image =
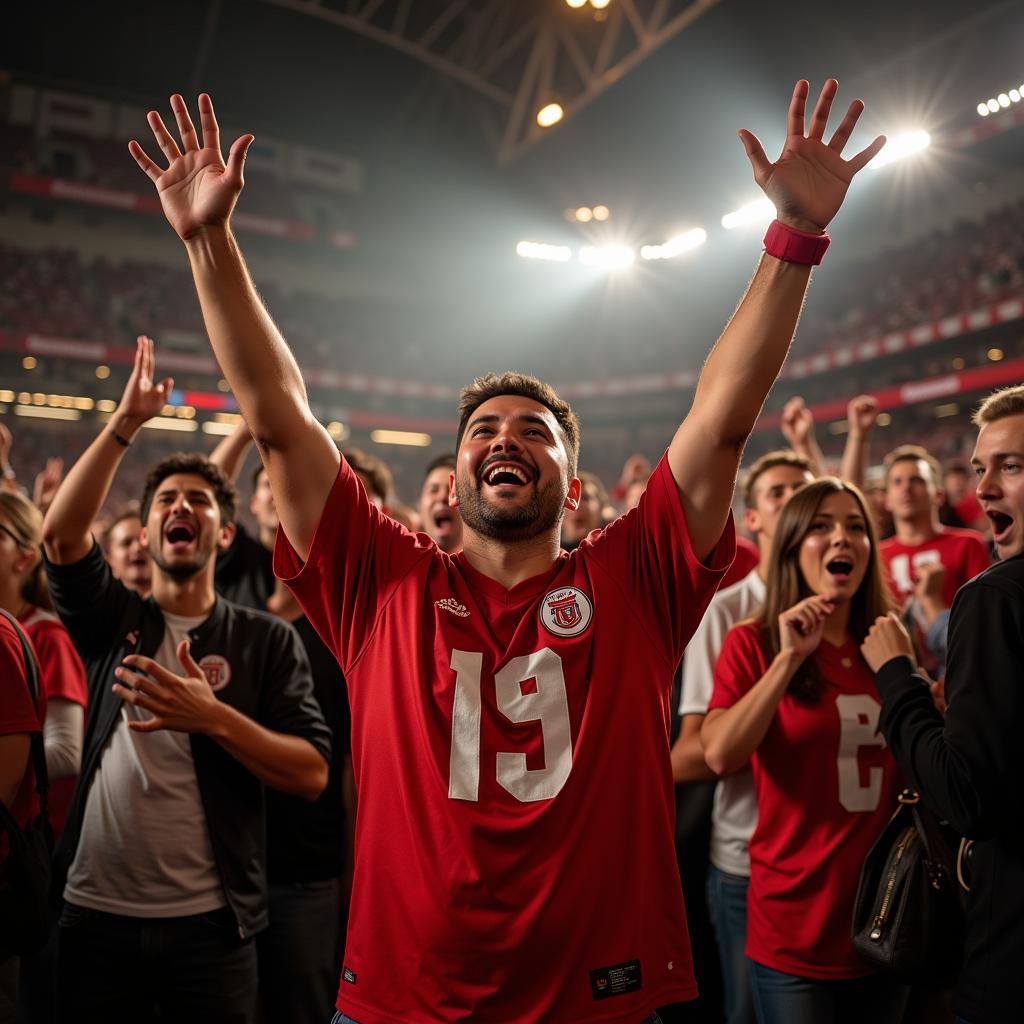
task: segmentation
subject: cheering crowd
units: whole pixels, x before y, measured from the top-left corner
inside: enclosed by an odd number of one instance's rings
[[[961,853],[957,870],[932,877],[966,903],[966,924],[939,938],[963,951],[953,1008],[969,1024],[1015,1020],[1014,954],[1024,943],[1024,810],[1012,782],[1022,700],[1015,680],[1024,642],[1024,388],[1005,388],[980,404],[971,463],[941,466],[925,447],[904,443],[868,466],[878,405],[867,395],[851,397],[842,463],[826,466],[802,399],[785,407],[782,447],[740,468],[743,448],[788,351],[811,274],[830,243],[825,229],[881,138],[847,161],[841,155],[863,109],[855,100],[827,145],[823,137],[837,86],[829,80],[805,124],[808,83],[795,86],[784,153],[773,164],[751,132],[740,132],[757,181],[779,210],[749,289],[705,364],[691,410],[656,465],[635,456],[612,488],[583,468],[577,417],[548,385],[520,373],[489,374],[462,391],[455,451],[425,465],[417,508],[398,503],[387,466],[364,451],[339,449],[310,412],[299,367],[255,290],[230,225],[251,135],[234,142],[225,163],[210,97],[199,97],[200,135],[181,96],[172,97],[177,140],[154,111],[148,121],[167,166],[130,146],[187,252],[207,333],[244,418],[210,457],[180,452],[147,467],[137,506],[104,511],[114,479],[129,467],[140,427],[166,405],[173,381],[159,378],[154,342],[139,336],[133,371],[117,409],[64,476],[52,462],[25,488],[9,468],[18,440],[0,425],[0,609],[0,798],[23,831],[0,848],[0,896],[13,913],[0,926],[0,1021],[285,1021],[354,1024],[467,1021],[635,1024],[688,1019],[698,993],[675,850],[675,788],[718,778],[706,856],[707,892],[729,1023],[903,1021],[912,979],[856,945],[860,874],[901,799],[912,791]],[[41,809],[56,834],[44,928],[23,889]],[[678,737],[669,744],[669,693],[679,672]],[[892,888],[866,927],[886,938]],[[254,531],[238,522],[238,482],[243,481]],[[242,473],[252,443],[261,456],[250,477]]]

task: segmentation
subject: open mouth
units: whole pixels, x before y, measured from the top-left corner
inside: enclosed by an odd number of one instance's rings
[[[1006,536],[1014,522],[1014,518],[1003,512],[992,509],[986,509],[985,513],[992,525],[994,539],[998,542]]]
[[[193,543],[196,537],[196,533],[192,525],[186,522],[179,521],[170,525],[165,532],[165,538],[174,550],[180,550],[186,548]]]
[[[853,570],[853,562],[845,558],[834,558],[826,564],[826,570],[832,577],[838,581],[844,581],[849,579]]]
[[[502,462],[487,467],[482,476],[484,483],[492,487],[512,487],[516,488],[527,485],[532,478],[532,474],[523,467],[514,463]]]
[[[434,527],[437,532],[442,534],[450,531],[454,524],[454,515],[452,510],[447,506],[438,506],[432,513],[432,519]]]

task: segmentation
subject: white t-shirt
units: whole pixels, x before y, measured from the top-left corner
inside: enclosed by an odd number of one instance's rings
[[[87,796],[80,839],[64,891],[65,899],[74,904],[129,917],[174,917],[208,912],[226,905],[198,787],[188,733],[163,730],[147,733],[130,730],[127,722],[151,719],[153,714],[124,702],[117,722],[102,754]],[[206,619],[163,613],[166,634],[153,660],[178,675],[184,673],[176,654],[177,644]]]
[[[765,598],[765,585],[755,569],[740,581],[716,594],[685,651],[679,714],[706,714],[712,694],[714,667],[727,633],[734,625],[756,613]],[[715,791],[709,854],[711,863],[721,871],[735,875],[750,876],[748,844],[757,821],[757,804],[752,773],[749,765],[720,779]]]

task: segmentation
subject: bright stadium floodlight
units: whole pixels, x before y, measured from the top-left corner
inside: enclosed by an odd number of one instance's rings
[[[722,227],[728,230],[750,225],[764,225],[774,218],[776,213],[775,207],[769,199],[761,198],[723,216],[721,220]]]
[[[707,238],[705,230],[701,228],[696,228],[675,236],[661,245],[647,245],[642,247],[640,251],[641,258],[648,260],[655,260],[672,259],[703,244]]]
[[[930,145],[931,137],[927,131],[917,130],[898,135],[889,140],[878,154],[868,165],[876,170],[906,158],[925,149]]]
[[[1012,103],[1019,103],[1021,100],[1021,92],[1016,88],[1010,88],[1008,95]]]
[[[580,249],[579,258],[584,265],[606,270],[622,269],[631,265],[635,260],[635,253],[630,247],[621,245],[611,245],[600,247],[586,246]]]
[[[516,247],[516,252],[521,258],[561,262],[567,262],[571,257],[571,251],[569,247],[529,241],[520,241]]]
[[[1000,107],[997,99],[993,98],[989,98],[986,105],[991,113],[995,113],[999,111]]]
[[[546,105],[539,110],[536,116],[537,125],[544,128],[550,127],[562,120],[564,113],[563,107],[558,102],[553,102]]]
[[[982,117],[987,117],[990,112],[988,108],[987,103],[979,103],[977,106],[977,113]]]
[[[1009,97],[1007,93],[1000,93],[997,99],[999,106],[1004,109],[1009,107],[1011,102]]]
[[[586,0],[565,0],[566,4],[571,8],[576,9],[580,8],[586,4]]]

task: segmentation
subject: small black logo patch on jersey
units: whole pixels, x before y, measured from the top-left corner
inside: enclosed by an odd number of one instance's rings
[[[639,990],[642,986],[641,968],[639,959],[589,971],[593,998],[599,1000],[630,993]]]
[[[357,981],[357,976],[355,972],[346,966],[343,970],[343,980],[346,982],[354,985]]]

